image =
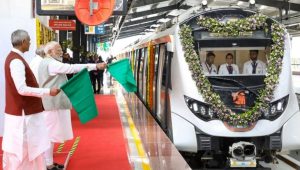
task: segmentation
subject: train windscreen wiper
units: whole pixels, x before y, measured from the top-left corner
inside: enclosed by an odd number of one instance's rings
[[[221,81],[225,81],[232,82],[237,84],[241,87],[244,88],[244,89],[249,91],[257,96],[259,95],[256,93],[256,92],[249,88],[247,86],[240,82],[236,80],[232,79],[230,79],[222,77],[208,77],[208,79],[212,79]]]

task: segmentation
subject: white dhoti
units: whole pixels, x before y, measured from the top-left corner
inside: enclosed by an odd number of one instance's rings
[[[23,158],[21,161],[16,154],[14,154],[6,152],[3,153],[3,170],[45,170],[46,168],[45,160],[44,159],[43,154],[41,154],[34,159],[33,160],[29,160],[29,157],[27,147],[27,143],[24,143],[23,150]]]
[[[3,170],[42,170],[46,169],[45,161],[43,157],[43,153],[48,149],[50,143],[46,127],[43,113],[39,113],[31,115],[23,116],[17,116],[6,114],[4,114],[5,117],[3,143],[2,142],[3,156]]]
[[[73,139],[73,134],[71,121],[71,117],[70,110],[53,110],[51,111],[44,111],[45,121],[46,119],[46,124],[48,132],[51,142],[58,143],[63,143],[64,141]]]

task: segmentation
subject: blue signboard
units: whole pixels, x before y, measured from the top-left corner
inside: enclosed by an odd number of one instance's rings
[[[101,35],[105,34],[105,28],[103,24],[95,26],[89,26],[85,25],[85,34],[96,34]]]
[[[95,34],[101,34],[99,35],[104,34],[105,34],[105,28],[103,24],[101,25],[99,25],[95,26]]]

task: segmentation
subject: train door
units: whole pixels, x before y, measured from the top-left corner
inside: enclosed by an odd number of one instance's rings
[[[155,45],[154,48],[154,71],[153,86],[154,84],[153,89],[153,105],[152,109],[154,114],[155,114],[155,117],[157,117],[157,102],[158,104],[157,100],[158,96],[157,98],[157,89],[158,73],[158,69],[159,59],[160,61],[159,56],[159,49],[160,51],[159,45]]]
[[[166,51],[168,50],[167,49],[166,44],[160,44],[159,49],[159,68],[157,74],[158,72],[157,91],[156,95],[157,97],[157,117],[161,123],[162,128],[166,131],[168,128],[168,120],[170,117],[169,110],[170,112],[169,101],[168,88],[170,87],[169,83],[171,82],[169,81],[170,75],[170,69],[171,53]]]
[[[143,93],[143,74],[144,68],[143,70],[144,66],[144,54],[143,54],[141,49],[138,50],[138,55],[140,56],[139,59],[139,64],[138,79],[138,92],[140,99],[142,99]]]
[[[142,50],[142,56],[144,56],[143,59],[144,57],[144,62],[143,77],[143,94],[142,98],[145,103],[147,103],[146,99],[147,97],[147,88],[148,84],[147,81],[148,65],[148,61],[147,48],[140,49]]]

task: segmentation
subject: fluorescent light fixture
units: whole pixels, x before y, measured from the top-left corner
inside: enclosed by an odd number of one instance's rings
[[[156,28],[160,26],[160,24],[154,24],[149,27],[151,28]]]
[[[154,32],[156,30],[154,29],[146,29],[145,32]]]
[[[159,19],[158,22],[159,23],[165,23],[171,20],[170,18],[161,18],[163,19]]]

